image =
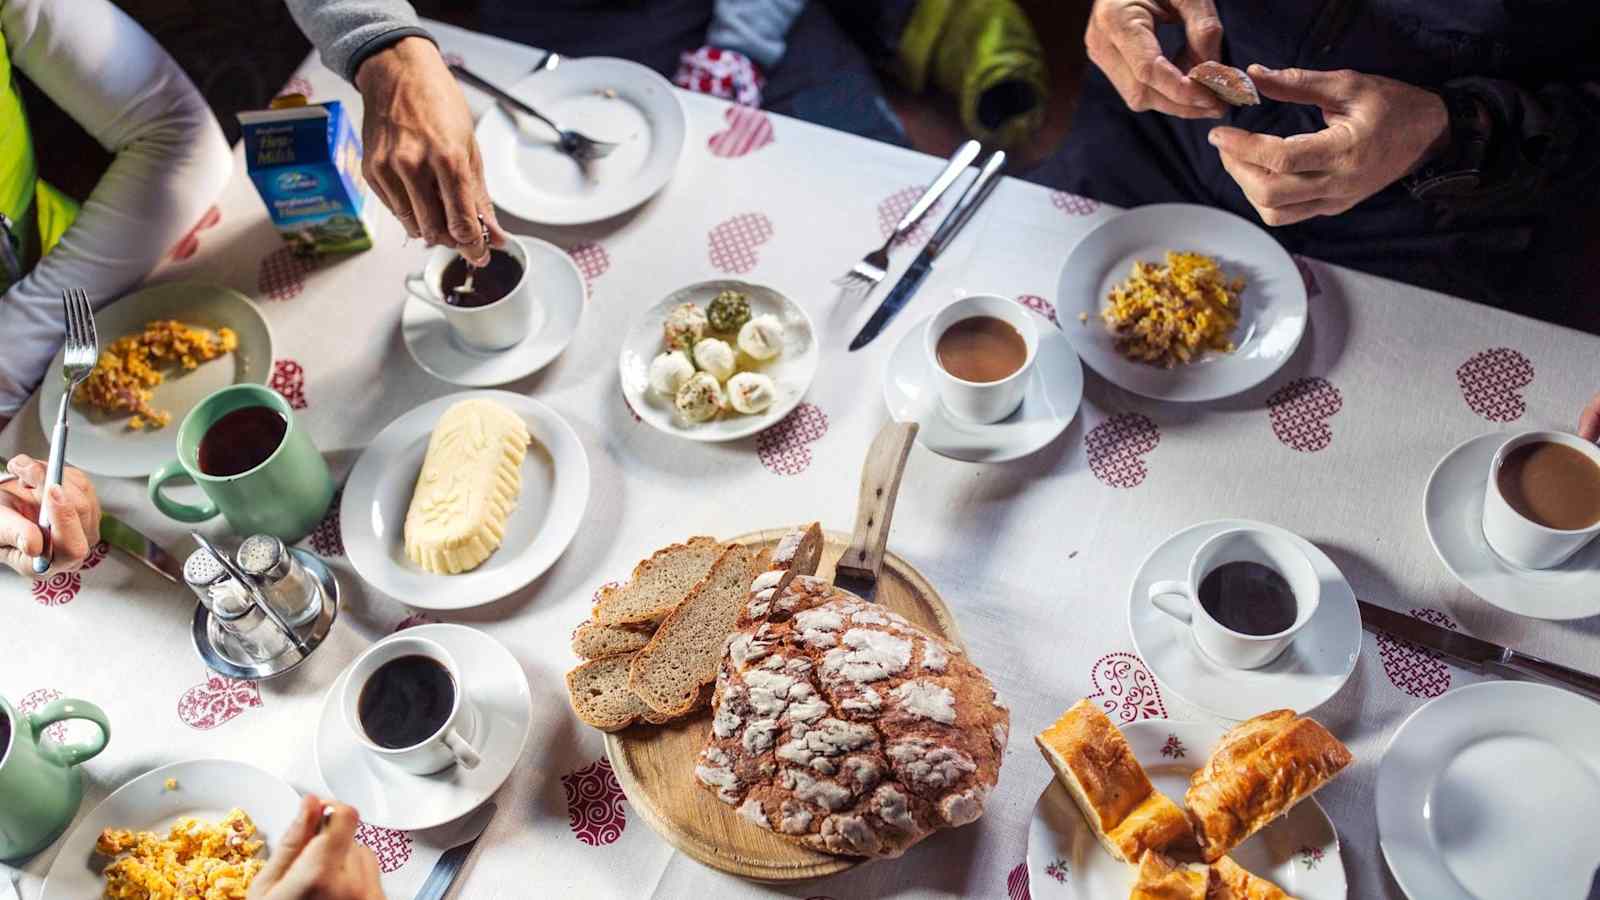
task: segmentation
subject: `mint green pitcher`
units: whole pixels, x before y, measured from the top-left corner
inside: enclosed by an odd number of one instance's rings
[[[83,794],[79,765],[103,751],[110,737],[110,726],[104,713],[94,704],[70,698],[57,699],[34,713],[19,713],[4,697],[0,697],[0,714],[7,722],[0,726],[0,737],[9,730],[9,738],[0,743],[0,861],[8,861],[31,855],[56,840],[74,818]],[[73,719],[92,721],[100,732],[88,741],[60,743],[43,736],[50,724]]]

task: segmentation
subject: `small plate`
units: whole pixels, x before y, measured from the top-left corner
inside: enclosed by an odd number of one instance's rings
[[[72,404],[67,415],[70,428],[69,463],[94,474],[113,477],[144,477],[176,456],[176,432],[183,419],[203,398],[224,387],[242,383],[267,384],[272,372],[273,346],[271,331],[257,306],[242,293],[220,286],[188,281],[150,286],[127,295],[95,313],[96,327],[102,352],[117,339],[141,332],[148,322],[168,318],[214,330],[228,326],[238,335],[238,347],[232,354],[201,364],[193,371],[169,370],[165,382],[154,389],[152,406],[171,413],[171,423],[162,429],[127,430],[127,415],[110,416]],[[64,386],[61,376],[62,354],[58,351],[41,386],[39,410],[41,428],[46,436],[52,432]]]
[[[255,823],[259,838],[265,842],[261,856],[269,857],[275,844],[296,819],[301,795],[287,783],[251,765],[225,760],[193,760],[164,766],[139,776],[116,790],[78,822],[60,846],[43,883],[41,900],[79,900],[103,895],[104,882],[100,873],[106,861],[93,850],[102,830],[112,828],[153,831],[163,835],[180,816],[195,816],[216,823],[232,808],[242,809]],[[177,781],[176,787],[168,791],[164,785],[169,778]]]
[[[1487,543],[1482,530],[1482,516],[1490,469],[1496,449],[1509,437],[1505,434],[1491,433],[1468,440],[1450,451],[1436,466],[1429,478],[1424,497],[1424,519],[1430,541],[1442,563],[1462,584],[1489,604],[1518,615],[1550,620],[1566,620],[1600,615],[1600,540],[1593,541],[1562,565],[1548,570],[1527,570],[1504,561]]]
[[[940,400],[924,349],[924,337],[932,316],[907,331],[888,358],[883,379],[885,404],[896,422],[916,421],[919,425],[917,441],[935,453],[958,460],[973,462],[1003,462],[1026,456],[1050,444],[1067,428],[1080,407],[1084,383],[1082,367],[1072,347],[1058,329],[1041,320],[1039,347],[1022,405],[1009,418],[993,424],[977,424],[954,418]]]
[[[609,156],[582,166],[559,150],[553,130],[522,113],[515,122],[497,103],[484,114],[475,131],[490,195],[496,205],[527,222],[566,225],[595,222],[623,213],[650,198],[670,180],[681,156],[687,128],[684,110],[672,85],[653,70],[627,60],[593,57],[563,61],[557,69],[534,73],[508,88],[509,93],[568,128],[595,139],[620,143]]]
[[[1520,900],[1531,897],[1586,897],[1600,865],[1600,850],[1593,841],[1579,837],[1591,832],[1595,809],[1600,808],[1600,705],[1565,690],[1527,682],[1490,681],[1458,688],[1423,705],[1398,728],[1379,763],[1375,795],[1380,847],[1396,880],[1412,900]]]
[[[586,299],[585,281],[569,255],[550,243],[532,237],[518,236],[528,253],[529,278],[534,279],[535,300],[530,309],[531,326],[527,338],[504,351],[486,352],[466,347],[455,338],[442,313],[408,293],[403,306],[402,331],[406,347],[419,366],[442,381],[469,387],[486,387],[507,383],[530,375],[551,362],[565,350],[579,326]]]
[[[430,639],[444,647],[461,667],[463,680],[477,708],[479,729],[472,741],[483,759],[472,771],[455,766],[433,775],[419,776],[404,771],[366,751],[349,732],[340,701],[351,667],[340,673],[325,696],[312,745],[320,776],[330,795],[359,809],[364,822],[405,831],[424,829],[450,822],[476,809],[499,789],[520,759],[531,732],[533,714],[530,688],[521,665],[504,646],[482,631],[454,624],[430,624],[405,629],[399,634]]]
[[[1085,823],[1081,811],[1065,788],[1053,778],[1035,807],[1028,834],[1027,859],[1030,889],[1035,900],[1101,900],[1127,897],[1135,881],[1137,869],[1111,857]],[[1255,834],[1228,855],[1250,873],[1269,879],[1298,900],[1345,900],[1347,889],[1339,840],[1332,823],[1314,799],[1307,799]],[[1201,767],[1225,732],[1212,724],[1145,720],[1120,728],[1155,787],[1181,806],[1190,775]]]
[[[1128,616],[1130,633],[1137,652],[1163,687],[1195,706],[1222,717],[1242,720],[1274,708],[1291,708],[1304,715],[1334,695],[1352,674],[1361,649],[1362,631],[1354,591],[1331,559],[1311,542],[1277,526],[1248,520],[1228,519],[1196,524],[1173,535],[1156,547],[1139,566],[1132,583]],[[1319,607],[1308,624],[1278,659],[1261,669],[1241,670],[1221,666],[1206,656],[1193,639],[1190,629],[1155,608],[1148,598],[1149,586],[1159,580],[1184,580],[1194,553],[1204,541],[1223,531],[1242,527],[1259,528],[1293,541],[1308,556],[1321,582]]]
[[[351,564],[367,583],[411,607],[433,610],[458,610],[485,604],[526,586],[549,568],[568,546],[582,522],[590,491],[590,468],[584,448],[569,424],[551,409],[528,397],[503,391],[468,391],[435,399],[401,416],[380,432],[355,463],[344,489],[340,511],[341,535]],[[433,428],[448,407],[471,398],[492,399],[523,416],[533,440],[522,465],[522,492],[506,526],[502,545],[478,568],[455,575],[438,575],[421,570],[405,554],[403,525]]]
[[[813,381],[818,367],[819,352],[811,319],[801,307],[773,288],[735,280],[714,280],[681,287],[636,318],[625,337],[619,359],[620,378],[627,402],[641,419],[660,431],[693,441],[710,442],[731,441],[751,436],[779,422],[798,405]],[[668,310],[690,301],[704,309],[717,294],[726,289],[746,294],[752,315],[775,314],[784,326],[784,351],[775,361],[754,364],[748,370],[768,374],[776,385],[777,397],[772,406],[760,414],[742,415],[730,411],[706,423],[683,422],[676,414],[671,398],[659,397],[649,387],[648,370],[651,361],[665,350],[662,328]],[[724,336],[737,350],[733,336]]]
[[[1307,289],[1291,257],[1268,233],[1236,215],[1212,208],[1185,204],[1158,204],[1134,208],[1100,224],[1073,248],[1061,272],[1056,302],[1064,331],[1085,364],[1119,387],[1153,399],[1193,402],[1213,400],[1243,392],[1269,378],[1293,355],[1307,326]],[[1211,353],[1193,363],[1168,369],[1127,359],[1119,353],[1099,317],[1111,288],[1127,278],[1133,261],[1163,262],[1167,250],[1194,251],[1216,258],[1225,275],[1247,279],[1241,298],[1241,320],[1233,335],[1238,349],[1228,354]]]

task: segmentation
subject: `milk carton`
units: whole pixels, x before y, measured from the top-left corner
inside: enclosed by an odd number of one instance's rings
[[[265,203],[275,226],[294,251],[307,254],[363,250],[372,246],[372,229],[367,216],[375,205],[361,174],[362,146],[338,100],[306,106],[302,98],[292,97],[288,106],[261,111],[240,112],[248,173]]]

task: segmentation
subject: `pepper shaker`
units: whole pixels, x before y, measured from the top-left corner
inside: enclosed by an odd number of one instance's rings
[[[275,658],[290,648],[288,638],[249,599],[242,586],[235,581],[207,551],[199,549],[187,558],[183,570],[185,581],[211,614],[207,629],[207,637],[218,651],[238,662],[264,661]]]
[[[262,594],[284,621],[296,629],[316,619],[321,611],[321,592],[316,582],[279,538],[259,533],[246,539],[235,553],[236,564],[243,572],[256,578]]]

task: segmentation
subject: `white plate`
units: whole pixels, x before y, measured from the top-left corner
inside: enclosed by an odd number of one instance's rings
[[[1360,652],[1363,635],[1354,591],[1331,559],[1311,542],[1275,525],[1239,519],[1226,519],[1197,524],[1172,535],[1155,548],[1140,565],[1132,582],[1128,612],[1129,628],[1136,651],[1162,686],[1186,701],[1216,715],[1240,721],[1270,709],[1291,708],[1304,715],[1334,695],[1350,677]],[[1321,583],[1319,606],[1310,622],[1276,661],[1260,669],[1238,670],[1214,663],[1196,644],[1189,629],[1155,608],[1148,598],[1149,586],[1159,580],[1185,580],[1193,554],[1204,541],[1223,531],[1243,527],[1261,528],[1294,542],[1309,558]]]
[[[151,286],[127,295],[95,313],[96,327],[102,351],[118,338],[139,333],[150,320],[172,319],[209,328],[230,327],[238,336],[238,350],[223,357],[201,364],[193,371],[170,370],[164,383],[154,389],[152,406],[171,413],[171,423],[164,428],[131,431],[126,428],[127,415],[111,417],[70,405],[68,463],[100,476],[143,478],[176,456],[176,433],[184,417],[204,398],[223,387],[241,383],[267,384],[273,369],[272,333],[257,306],[241,293],[218,285],[181,282]],[[61,377],[62,353],[56,353],[40,391],[39,411],[41,428],[46,436],[51,435],[64,385]]]
[[[570,426],[555,411],[528,397],[504,391],[468,391],[434,399],[399,417],[379,434],[357,460],[346,483],[340,509],[341,533],[348,558],[360,576],[374,587],[412,607],[433,610],[457,610],[485,604],[524,587],[547,570],[564,551],[581,525],[590,492],[590,468],[584,448]],[[445,410],[459,401],[476,398],[494,400],[522,416],[533,439],[522,467],[522,492],[506,526],[502,544],[479,568],[455,575],[430,574],[414,564],[405,554],[403,525],[432,431]]]
[[[1308,316],[1306,290],[1300,274],[1289,254],[1263,230],[1238,216],[1214,208],[1184,204],[1158,204],[1134,208],[1100,224],[1074,247],[1062,269],[1056,301],[1062,327],[1085,364],[1116,385],[1143,396],[1172,401],[1208,401],[1240,393],[1269,378],[1292,356],[1305,330]],[[1226,276],[1245,278],[1240,321],[1233,335],[1237,348],[1233,353],[1208,355],[1192,363],[1168,369],[1127,359],[1116,351],[1112,337],[1099,318],[1111,288],[1127,278],[1133,261],[1162,262],[1168,250],[1195,251],[1215,258]]]
[[[519,115],[517,123],[496,104],[485,113],[476,130],[490,196],[499,207],[528,222],[561,225],[595,222],[623,213],[655,195],[671,178],[681,157],[686,131],[685,113],[672,85],[650,68],[622,59],[593,57],[563,61],[557,69],[534,73],[508,88],[508,92],[567,128],[596,139],[620,144],[609,156],[582,167],[558,149],[554,132],[528,115]]]
[[[365,750],[348,731],[340,699],[351,668],[340,673],[325,696],[312,743],[319,774],[329,794],[359,810],[364,821],[385,827],[406,830],[426,829],[450,822],[476,809],[499,789],[520,759],[532,729],[531,692],[522,666],[502,644],[479,630],[452,624],[430,624],[404,629],[399,636],[430,638],[445,648],[462,668],[462,679],[477,709],[479,730],[472,741],[483,759],[472,771],[456,766],[425,777],[405,772]]]
[[[443,381],[470,387],[488,387],[520,379],[544,367],[565,350],[579,326],[586,298],[585,281],[569,255],[556,246],[533,237],[518,236],[527,252],[535,299],[530,309],[531,324],[527,338],[504,351],[486,352],[465,347],[454,336],[441,312],[408,293],[403,304],[402,329],[405,345],[418,366]]]
[[[1566,691],[1534,683],[1490,681],[1458,688],[1422,706],[1397,729],[1379,765],[1375,797],[1380,846],[1396,880],[1412,900],[1522,900],[1533,897],[1585,898],[1600,866],[1600,849],[1592,838],[1594,811],[1600,808],[1600,705]]]
[[[1138,870],[1113,858],[1092,833],[1068,791],[1053,779],[1038,801],[1029,827],[1027,856],[1030,895],[1037,900],[1103,900],[1128,897]],[[1269,879],[1298,900],[1345,900],[1347,889],[1338,836],[1329,819],[1313,798],[1297,804],[1289,813],[1256,833],[1228,855],[1250,873]],[[1135,755],[1157,789],[1182,806],[1190,774],[1202,765],[1225,731],[1211,724],[1145,720],[1121,727]]]
[[[1496,450],[1508,436],[1492,432],[1469,440],[1450,451],[1436,466],[1429,479],[1424,496],[1424,517],[1429,538],[1442,563],[1461,583],[1485,601],[1508,612],[1547,620],[1565,620],[1600,615],[1600,540],[1593,541],[1562,565],[1548,570],[1530,570],[1508,564],[1488,546],[1482,531],[1482,516],[1490,468]]]
[[[637,317],[626,334],[618,362],[622,387],[629,405],[643,421],[668,434],[699,442],[723,442],[749,437],[777,423],[798,405],[816,375],[819,353],[812,323],[805,310],[773,288],[735,280],[712,280],[678,289]],[[753,364],[748,370],[768,374],[776,385],[777,397],[772,406],[760,414],[742,415],[729,411],[707,423],[684,422],[674,411],[672,399],[656,395],[649,387],[648,368],[652,360],[665,350],[662,326],[668,310],[689,301],[703,308],[722,290],[735,290],[748,296],[752,317],[767,314],[778,316],[784,327],[784,351],[775,361]]]
[[[959,460],[975,462],[1003,462],[1031,454],[1052,442],[1066,429],[1080,407],[1084,383],[1082,367],[1074,350],[1058,329],[1041,319],[1039,350],[1021,407],[1007,419],[988,425],[963,421],[951,415],[939,398],[924,348],[924,338],[931,316],[905,333],[886,363],[883,380],[885,403],[896,422],[916,421],[919,425],[917,441],[935,453]]]
[[[275,844],[296,818],[301,797],[289,784],[253,766],[225,760],[194,760],[168,765],[140,775],[111,794],[79,822],[61,844],[44,882],[40,900],[78,900],[101,896],[104,884],[100,873],[106,861],[94,853],[95,842],[106,827],[153,831],[164,835],[177,818],[193,815],[215,822],[236,806],[250,816],[264,844],[261,857],[269,856]],[[175,789],[168,791],[164,785],[168,778],[178,781]]]

